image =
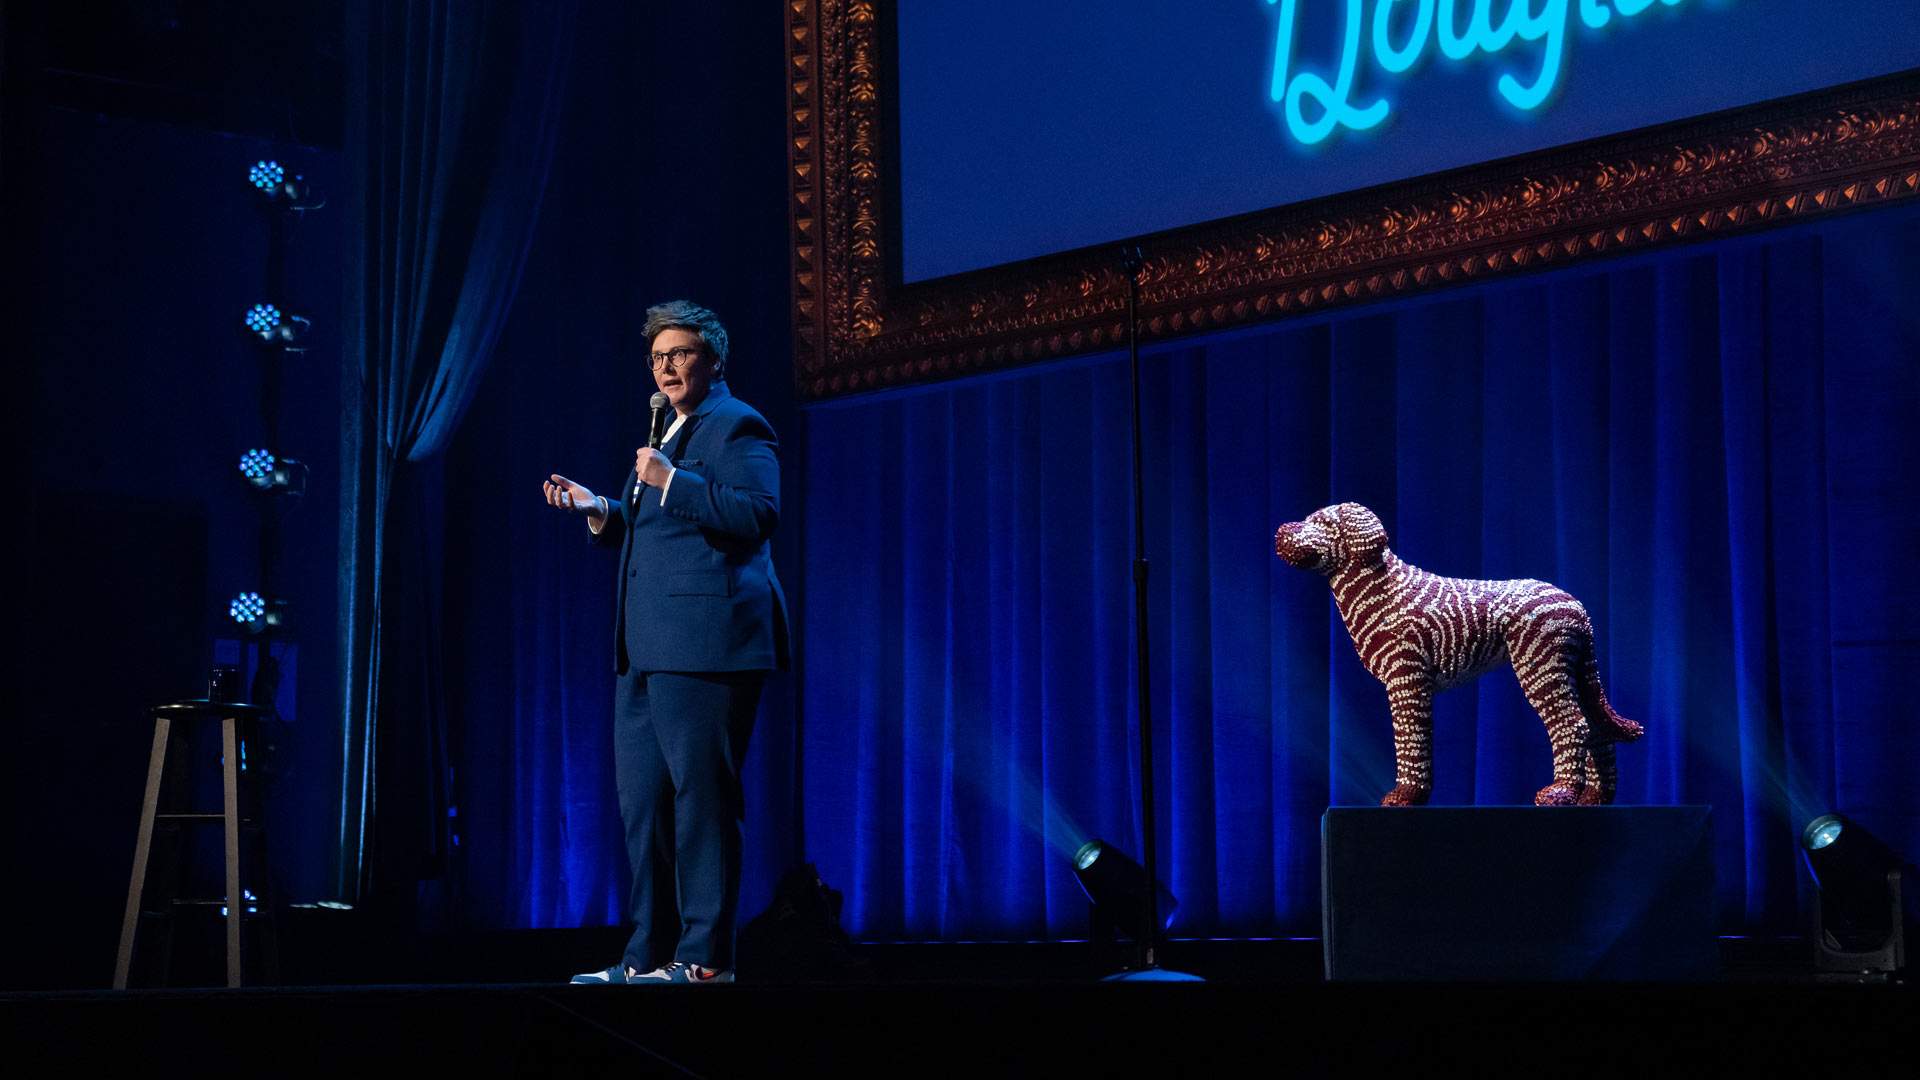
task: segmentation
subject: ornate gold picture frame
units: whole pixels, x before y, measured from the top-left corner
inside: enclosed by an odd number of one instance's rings
[[[1143,342],[1240,325],[1798,220],[1920,196],[1920,71],[1133,239],[1141,248],[1139,332]],[[789,172],[795,378],[805,401],[997,370],[1081,352],[1122,347],[1126,340],[1126,286],[1117,242],[907,286],[894,279],[887,119],[892,5],[884,0],[788,0]]]

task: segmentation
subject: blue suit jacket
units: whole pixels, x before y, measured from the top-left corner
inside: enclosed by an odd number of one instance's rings
[[[616,673],[665,671],[712,672],[786,669],[791,661],[786,603],[770,557],[769,542],[777,523],[780,485],[776,435],[763,416],[731,395],[724,383],[716,383],[664,449],[672,452],[676,470],[664,506],[659,489],[649,486],[634,500],[635,473],[629,469],[614,511],[594,541],[620,550],[615,617]]]

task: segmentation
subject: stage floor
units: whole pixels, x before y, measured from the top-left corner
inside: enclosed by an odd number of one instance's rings
[[[458,985],[11,995],[0,1002],[11,1076],[82,1075],[170,1064],[163,1072],[307,1075],[322,1069],[549,1075],[579,1069],[615,1069],[618,1075],[764,1076],[814,1069],[857,1075],[1239,1073],[1370,1076],[1411,1069],[1466,1075],[1592,1075],[1711,1066],[1713,1075],[1892,1075],[1909,1054],[1914,1000],[1908,988],[1779,984],[1490,986],[1178,984],[915,983],[906,985],[587,988],[541,985]]]
[[[619,940],[609,931],[556,931],[466,939],[464,966],[449,953],[418,951],[410,961],[445,965],[441,981],[403,984],[0,994],[0,1031],[12,1076],[171,1064],[174,1071],[234,1068],[244,1075],[378,1068],[536,1075],[609,1067],[624,1075],[759,1076],[806,1068],[864,1075],[1239,1073],[1370,1076],[1408,1068],[1484,1074],[1596,1075],[1700,1066],[1770,1075],[1894,1075],[1908,1053],[1915,999],[1909,986],[1819,984],[1806,974],[1794,942],[1726,941],[1727,971],[1718,981],[1692,984],[1329,984],[1320,978],[1318,941],[1170,942],[1165,961],[1210,976],[1202,984],[1103,984],[1100,954],[1086,943],[859,945],[872,974],[856,982],[590,988],[561,985],[575,951],[595,953]],[[464,982],[487,963],[514,974],[523,962],[558,970],[538,981]]]

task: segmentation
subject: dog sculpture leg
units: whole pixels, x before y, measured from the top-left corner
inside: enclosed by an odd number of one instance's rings
[[[1587,766],[1595,751],[1589,745],[1589,728],[1566,664],[1554,664],[1537,674],[1533,683],[1522,680],[1522,689],[1528,701],[1544,722],[1553,751],[1554,781],[1535,794],[1535,803],[1542,806],[1573,805],[1579,802],[1588,782]]]
[[[1408,806],[1425,804],[1432,793],[1432,691],[1425,681],[1411,677],[1400,677],[1388,682],[1396,767],[1396,784],[1381,800],[1381,806]]]
[[[1596,742],[1589,748],[1586,765],[1588,785],[1581,789],[1577,802],[1581,805],[1609,805],[1613,802],[1617,788],[1617,769],[1615,744],[1609,741]]]
[[[1581,793],[1579,801],[1584,805],[1610,805],[1614,800],[1617,789],[1616,743],[1640,739],[1644,729],[1640,724],[1621,716],[1612,708],[1601,682],[1591,634],[1578,641],[1580,652],[1576,676],[1582,709],[1589,722],[1591,749],[1587,769],[1588,785]]]

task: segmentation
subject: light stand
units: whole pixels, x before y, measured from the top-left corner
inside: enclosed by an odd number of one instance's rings
[[[1142,409],[1142,381],[1138,342],[1138,275],[1143,262],[1140,248],[1130,244],[1122,250],[1121,265],[1127,281],[1127,332],[1132,398],[1131,423],[1134,548],[1133,570],[1138,708],[1140,743],[1140,781],[1143,867],[1149,887],[1142,889],[1145,919],[1142,933],[1136,937],[1135,967],[1110,976],[1108,981],[1202,981],[1197,976],[1160,968],[1158,954],[1162,935],[1159,914],[1156,830],[1154,812],[1148,594],[1149,566],[1145,550]]]

